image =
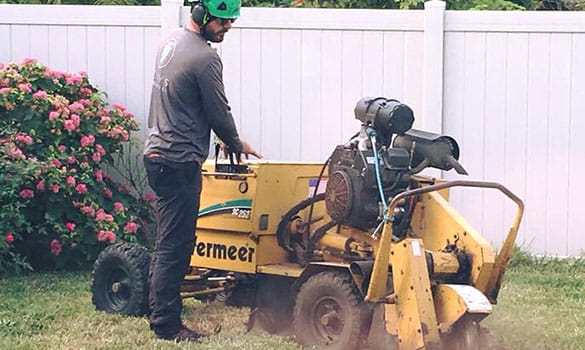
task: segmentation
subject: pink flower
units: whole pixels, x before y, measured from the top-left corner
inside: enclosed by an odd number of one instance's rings
[[[112,192],[111,190],[106,188],[104,191],[104,196],[109,199],[112,198]]]
[[[10,92],[10,88],[9,87],[5,87],[0,89],[0,94],[8,94]]]
[[[116,126],[107,132],[107,136],[113,138],[120,138],[127,142],[128,139],[128,131],[118,126]]]
[[[64,108],[65,106],[61,100],[55,100],[53,103],[53,105],[55,108],[60,110]]]
[[[144,194],[144,198],[150,202],[154,202],[156,199],[156,198],[155,194],[151,192],[148,192]]]
[[[66,78],[66,82],[69,84],[73,84],[72,85],[81,83],[82,82],[82,78],[81,77],[72,75],[73,76],[69,76]]]
[[[34,196],[34,191],[29,189],[24,189],[20,191],[20,195],[21,197],[26,199],[33,198]]]
[[[6,243],[11,244],[13,243],[15,239],[13,233],[10,233],[10,232],[5,235],[5,239]]]
[[[74,131],[76,129],[75,122],[71,120],[65,120],[63,123],[65,129],[69,132]]]
[[[67,222],[66,225],[66,229],[71,232],[74,231],[76,226],[75,223],[71,222]]]
[[[114,211],[119,212],[124,212],[125,209],[123,204],[120,202],[115,202],[114,205]]]
[[[124,110],[126,109],[124,105],[118,103],[114,103],[116,104],[113,104],[113,106],[115,109]]]
[[[51,111],[49,114],[49,120],[53,121],[53,120],[57,119],[60,115],[60,113],[56,111]]]
[[[105,239],[110,243],[112,244],[113,243],[116,241],[116,234],[111,231],[106,231],[105,235]]]
[[[95,211],[93,207],[89,206],[85,206],[81,208],[81,211],[85,214],[91,217],[95,216]]]
[[[76,111],[83,110],[85,108],[84,105],[78,102],[77,102],[70,105],[69,106],[70,111]]]
[[[20,148],[16,147],[11,147],[8,151],[8,155],[9,155],[11,159],[17,160],[19,159],[23,160],[27,158],[26,157]]]
[[[36,186],[37,191],[44,191],[45,187],[45,182],[44,180],[40,180],[40,182],[39,180]]]
[[[48,76],[59,79],[64,77],[65,75],[66,74],[57,70],[53,70],[48,67],[46,69],[45,67],[45,72]]]
[[[57,239],[53,239],[50,244],[50,250],[53,255],[57,256],[61,253],[62,249],[62,245],[61,244]]]
[[[28,135],[23,134],[19,134],[15,136],[16,141],[17,141],[26,145],[31,145],[33,142],[33,138]]]
[[[96,147],[96,151],[102,156],[106,154],[106,152],[102,145],[101,144],[97,144]]]
[[[70,176],[68,176],[66,180],[69,185],[73,187],[76,186],[76,179],[74,177]]]
[[[60,145],[59,144],[58,149],[60,152],[65,152],[66,148],[64,145]]]
[[[10,103],[7,102],[5,105],[6,110],[14,110],[15,107],[14,104]]]
[[[71,248],[73,249],[77,247],[78,244],[76,242],[72,242],[71,244]]]
[[[85,194],[87,191],[87,186],[85,184],[81,183],[75,187],[76,191],[80,194]]]
[[[111,118],[108,116],[102,116],[100,119],[100,123],[102,124],[106,124],[110,122],[111,122]],[[0,92],[1,94],[1,89]]]
[[[26,84],[22,83],[23,84],[19,84],[18,87],[20,90],[26,93],[31,93],[32,91],[30,84]]]
[[[46,99],[47,95],[47,93],[43,90],[39,90],[33,94],[33,97],[37,99]]]
[[[79,71],[78,74],[80,77],[87,77],[87,75],[88,75],[86,71]]]
[[[72,155],[68,158],[68,164],[72,164],[76,162],[76,157],[74,154]]]
[[[54,159],[52,163],[54,167],[58,168],[62,166],[62,164],[59,159]]]
[[[22,61],[22,65],[33,64],[37,62],[37,60],[33,58],[26,58]]]
[[[80,91],[82,95],[88,96],[92,94],[94,92],[89,88],[85,87],[80,90]]]
[[[134,222],[129,222],[124,226],[123,230],[125,233],[134,234],[136,233],[138,229],[138,225]]]
[[[81,146],[82,147],[91,146],[93,145],[95,141],[95,137],[92,135],[85,135],[81,137],[81,142],[80,140]]]
[[[97,181],[101,183],[103,182],[103,175],[102,170],[98,168],[99,169],[95,169],[94,174],[96,178],[96,182]]]
[[[123,116],[129,119],[130,119],[134,118],[134,114],[126,110],[124,111],[123,112]]]
[[[74,123],[76,127],[79,127],[81,118],[80,120],[80,118],[79,115],[75,114],[72,114],[70,118]]]
[[[50,190],[54,193],[58,193],[59,191],[59,185],[57,184],[51,184],[50,186]]]
[[[95,162],[100,162],[101,160],[101,155],[98,153],[93,153],[92,158]]]
[[[109,243],[113,243],[116,241],[116,237],[115,233],[111,231],[101,230],[100,230],[97,235],[98,242],[99,241],[106,241],[106,239]]]
[[[111,214],[107,214],[104,210],[100,208],[97,212],[95,218],[95,219],[97,222],[102,221],[109,222],[107,223],[112,223],[114,220],[113,216]]]

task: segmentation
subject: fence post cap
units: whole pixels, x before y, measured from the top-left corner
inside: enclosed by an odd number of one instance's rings
[[[424,8],[427,9],[441,8],[444,9],[446,8],[446,3],[445,1],[437,0],[429,0],[431,1],[426,1],[424,4]]]

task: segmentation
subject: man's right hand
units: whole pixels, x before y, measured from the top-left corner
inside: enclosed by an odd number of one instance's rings
[[[244,154],[247,160],[248,158],[249,160],[249,155],[251,155],[258,159],[260,159],[264,157],[258,152],[251,147],[246,141],[242,140],[241,139],[242,147],[242,154]]]

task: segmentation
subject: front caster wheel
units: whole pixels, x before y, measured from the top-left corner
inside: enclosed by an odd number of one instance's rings
[[[137,244],[119,243],[107,247],[100,253],[94,264],[92,286],[92,301],[96,309],[110,313],[117,313],[130,316],[141,316],[149,313],[148,300],[148,285],[147,281],[150,261],[150,256],[146,248]]]

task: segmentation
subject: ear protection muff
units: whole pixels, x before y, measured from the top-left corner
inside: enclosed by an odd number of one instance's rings
[[[206,24],[209,19],[209,13],[207,9],[203,4],[202,2],[197,2],[195,3],[194,3],[191,9],[191,16],[194,22],[200,26],[202,26]]]

